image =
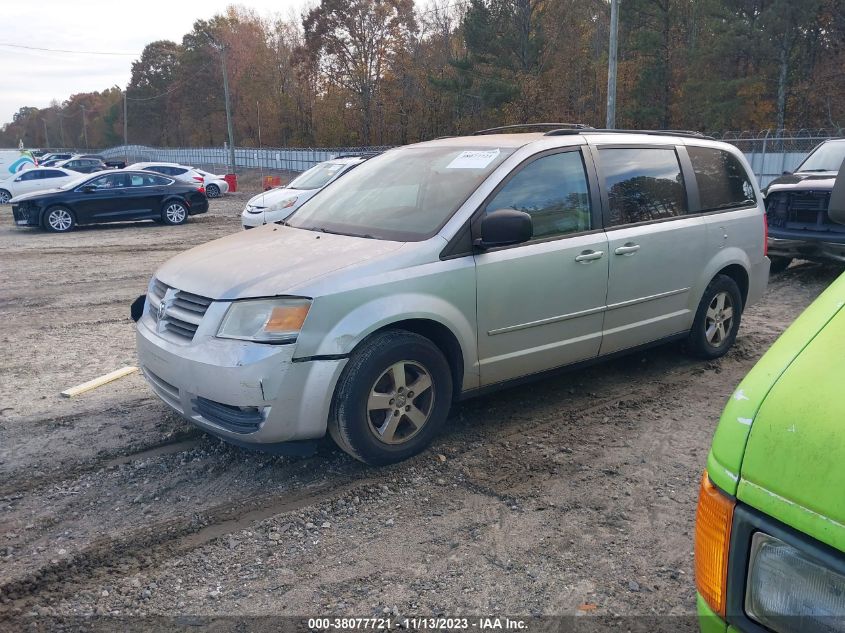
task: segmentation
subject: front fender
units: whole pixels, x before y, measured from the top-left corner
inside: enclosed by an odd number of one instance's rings
[[[387,294],[368,301],[355,307],[321,334],[308,323],[297,344],[296,358],[316,357],[333,357],[349,355],[362,341],[375,332],[400,322],[415,319],[431,321],[444,326],[453,334],[461,349],[464,371],[462,390],[479,387],[479,376],[475,324],[475,297],[473,292],[467,303],[471,303],[472,310],[468,314],[466,305],[458,305],[434,294],[412,293]],[[332,309],[320,303],[332,303],[317,298],[311,309],[315,312]]]

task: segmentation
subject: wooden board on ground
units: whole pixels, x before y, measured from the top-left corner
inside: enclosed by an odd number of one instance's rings
[[[128,366],[114,371],[61,392],[61,395],[65,397],[73,397],[91,390],[123,377],[138,371],[138,368],[134,366]]]

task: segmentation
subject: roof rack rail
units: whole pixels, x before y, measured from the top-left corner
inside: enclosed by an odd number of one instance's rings
[[[342,154],[335,156],[328,160],[334,160],[348,158],[353,158],[353,157],[369,159],[382,153],[381,151],[369,151],[371,152],[366,152],[350,153]]]
[[[713,140],[715,139],[700,132],[688,130],[641,130],[619,129],[588,129],[584,130],[568,129],[550,130],[544,135],[553,136],[568,135],[586,133],[595,134],[607,134],[611,133],[653,135],[662,136],[672,136]]]
[[[494,133],[506,132],[517,129],[538,128],[547,128],[573,130],[591,130],[591,127],[580,123],[529,123],[525,124],[518,124],[502,126],[480,130],[472,133],[471,135],[482,135]]]

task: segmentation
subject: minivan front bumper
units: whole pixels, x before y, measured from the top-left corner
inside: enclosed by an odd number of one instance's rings
[[[139,365],[152,390],[171,408],[202,429],[239,445],[268,445],[322,437],[325,433],[335,386],[347,359],[298,361],[293,358],[295,345],[268,345],[199,335],[191,344],[177,344],[164,339],[156,333],[154,321],[146,314],[137,324],[136,337]]]

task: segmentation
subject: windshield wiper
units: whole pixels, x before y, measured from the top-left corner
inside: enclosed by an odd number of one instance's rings
[[[803,169],[805,170],[800,170],[800,172],[795,172],[798,173],[807,173],[828,172],[832,172],[837,171],[834,169]]]
[[[374,235],[368,234],[359,234],[347,233],[336,231],[331,230],[324,227],[318,227],[297,227],[307,230],[336,235],[355,237],[358,237],[368,239],[377,239]]]

